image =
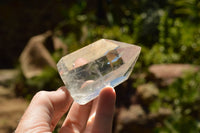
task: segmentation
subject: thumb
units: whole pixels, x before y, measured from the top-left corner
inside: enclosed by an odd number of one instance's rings
[[[53,131],[57,123],[62,116],[69,108],[72,102],[72,99],[69,93],[65,87],[61,87],[56,91],[49,92],[45,91],[41,91],[36,94],[33,98],[29,106],[22,117],[20,121],[16,130],[16,132],[27,132],[33,130],[35,131],[33,132],[48,132]]]

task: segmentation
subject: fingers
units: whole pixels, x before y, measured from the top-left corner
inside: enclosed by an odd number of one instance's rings
[[[112,123],[114,114],[115,104],[116,96],[115,92],[113,88],[109,87],[110,88],[105,88],[101,91],[99,99],[98,106],[96,112],[96,114],[93,127],[92,130],[92,132],[99,133],[111,133],[112,131]]]
[[[94,133],[102,132],[106,133],[111,132],[112,128],[112,123],[114,111],[115,101],[116,95],[112,88],[108,87],[102,90],[99,97],[95,100],[85,105],[80,105],[74,102],[68,115],[61,129],[61,132],[73,132],[78,131],[76,132],[81,132],[85,129],[86,132],[96,132]],[[58,121],[62,116],[69,108],[72,102],[72,99],[66,89],[62,87],[56,91],[50,92],[42,91],[36,94],[30,104],[24,115],[21,120],[17,128],[16,132],[25,132],[29,131],[40,132],[51,132],[54,128]],[[89,127],[85,127],[86,123],[88,123],[87,126]],[[91,115],[89,115],[91,111]]]
[[[110,87],[106,87],[101,91],[99,96],[98,98],[97,105],[94,104],[92,109],[91,114],[88,121],[87,127],[85,132],[105,133],[111,133],[112,131],[112,124],[114,113],[115,105],[116,95],[114,89]],[[96,112],[94,111],[95,109],[96,111]]]
[[[72,99],[69,94],[67,90],[63,87],[62,87],[57,90],[58,91],[49,92],[45,91],[41,91],[34,96],[29,106],[23,116],[17,128],[16,132],[24,132],[30,130],[42,132],[48,132],[53,130],[58,121],[62,116],[69,108],[72,102]]]
[[[95,117],[98,103],[99,99],[99,97],[95,98],[97,99],[94,99],[92,108],[89,116],[87,124],[87,128],[91,128],[93,124]]]
[[[64,114],[65,113],[66,113],[71,105],[71,104],[73,100],[70,95],[66,88],[65,87],[61,87],[55,92],[49,92],[50,94],[49,93],[49,98],[53,106],[54,111],[52,112],[55,112],[51,114],[53,114],[52,119],[52,128],[54,129],[56,125],[60,119]]]
[[[112,129],[113,113],[114,115],[115,102],[116,96],[115,92],[112,87],[107,87],[102,90],[99,97],[96,98],[96,99],[89,103],[85,105],[80,105],[75,102],[73,104],[70,110],[66,119],[63,124],[62,129],[61,127],[60,133],[71,132],[83,132],[83,131],[87,133],[87,132],[104,133],[111,133]]]
[[[60,133],[73,132],[82,132],[85,128],[89,115],[92,105],[93,102],[90,102],[85,105],[79,105],[78,103],[74,102],[71,108],[69,113],[68,114],[68,115],[61,128]]]

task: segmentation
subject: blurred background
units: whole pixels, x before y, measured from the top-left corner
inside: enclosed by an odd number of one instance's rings
[[[58,60],[63,56],[87,45],[99,39],[104,38],[116,40],[138,45],[142,47],[142,51],[131,76],[127,81],[116,87],[117,96],[116,109],[113,129],[113,133],[130,133],[134,132],[145,133],[200,133],[200,59],[199,55],[200,51],[200,0],[194,0],[95,0],[46,0],[1,0],[0,3],[0,112],[0,132],[5,133],[13,132],[19,122],[20,118],[31,99],[34,94],[41,90],[54,90],[63,84],[55,67]],[[59,124],[54,132],[56,133],[59,129]]]

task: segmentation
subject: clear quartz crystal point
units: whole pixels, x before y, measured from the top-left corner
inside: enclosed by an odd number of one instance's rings
[[[58,70],[61,77],[63,81],[66,86],[74,100],[78,103],[82,105],[87,103],[97,97],[102,89],[107,86],[111,86],[114,87],[118,85],[124,81],[128,79],[129,75],[130,75],[140,53],[141,47],[134,45],[116,41],[112,40],[102,39],[91,44],[72,53],[61,58],[57,65]]]

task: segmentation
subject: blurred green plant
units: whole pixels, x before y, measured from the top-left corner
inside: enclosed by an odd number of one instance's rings
[[[200,132],[200,125],[199,121],[200,117],[199,112],[200,114],[200,105],[199,107],[200,101],[200,72],[196,72],[198,73],[186,73],[183,77],[178,79],[172,84],[168,87],[160,91],[159,98],[159,99],[153,102],[150,108],[153,113],[161,107],[169,108],[172,110],[173,114],[165,120],[163,124],[165,126],[156,129],[156,132],[163,133],[193,133]]]
[[[44,70],[40,75],[33,77],[29,79],[25,78],[22,72],[19,75],[16,81],[15,90],[15,94],[18,96],[22,96],[26,98],[27,100],[31,100],[34,94],[41,90],[48,90],[46,91],[54,90],[61,86],[63,84],[59,76],[57,71],[54,68],[48,67],[44,69]]]
[[[179,17],[185,19],[187,18],[188,19],[192,21],[194,22],[192,23],[199,23],[200,15],[200,1],[198,0],[169,0],[170,5],[171,5],[170,7],[172,11],[172,15],[175,15],[175,17]]]
[[[159,41],[158,43],[164,47],[162,48],[166,51],[165,54],[173,55],[172,56],[174,57],[172,61],[173,62],[181,62],[195,64],[199,64],[199,57],[195,56],[196,54],[200,52],[200,43],[199,39],[200,33],[200,25],[195,24],[191,24],[191,22],[187,21],[182,21],[178,18],[173,19],[172,17],[171,19],[166,11],[165,13],[161,18],[160,23],[158,27],[160,32],[159,37]]]

